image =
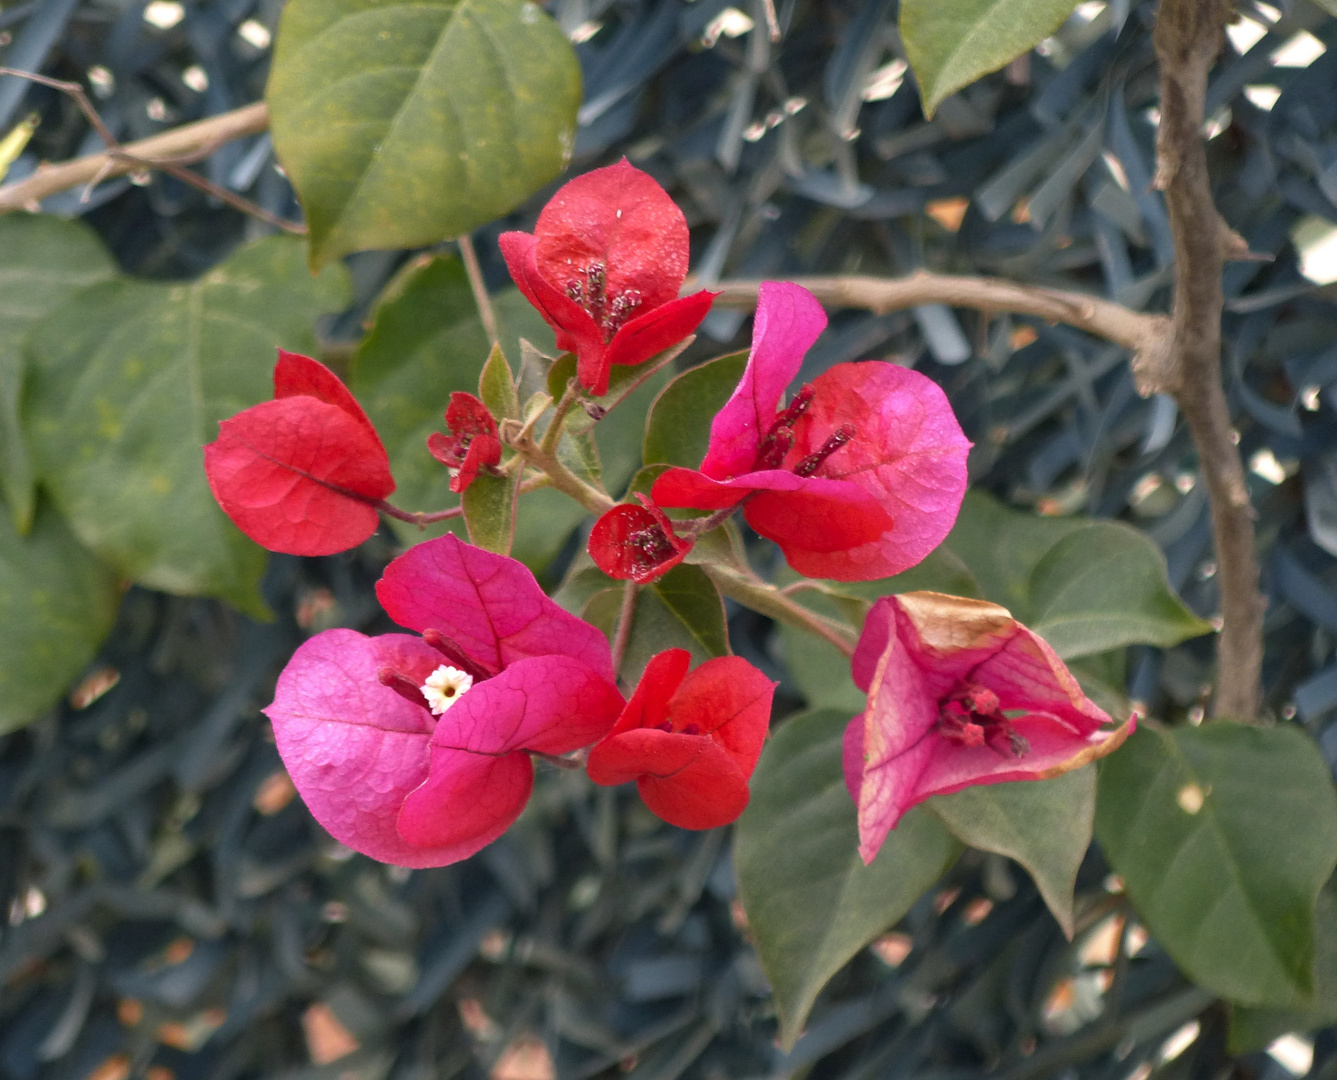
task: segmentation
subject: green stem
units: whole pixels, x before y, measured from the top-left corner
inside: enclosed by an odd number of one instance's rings
[[[745,578],[717,567],[705,566],[705,570],[722,594],[759,613],[826,640],[846,656],[853,656],[856,638],[853,631],[800,605],[773,586],[754,578]]]
[[[612,647],[613,669],[615,676],[620,673],[631,634],[638,591],[637,583],[628,580],[625,584]]]
[[[528,464],[546,474],[551,486],[569,496],[595,515],[601,515],[611,509],[616,504],[611,497],[581,480],[562,463],[554,453],[547,451],[539,444],[534,443],[531,437],[511,444],[513,449],[524,457]]]
[[[539,444],[540,450],[549,455],[555,454],[568,415],[578,399],[577,385],[575,379],[570,379],[562,396],[556,405],[553,416]]]

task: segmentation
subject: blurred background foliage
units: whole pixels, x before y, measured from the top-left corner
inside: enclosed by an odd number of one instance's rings
[[[0,217],[0,471],[0,731],[0,761],[0,1073],[6,1080],[497,1077],[955,1077],[1211,1078],[1233,1071],[1270,1080],[1337,1073],[1333,1032],[1296,1036],[1335,1017],[1225,1008],[1187,981],[1131,914],[1097,847],[1076,870],[1075,939],[1067,941],[1029,877],[1001,855],[968,852],[888,931],[838,969],[792,1051],[776,1047],[777,1013],[737,899],[727,831],[689,835],[652,819],[633,796],[548,771],[519,826],[466,864],[413,874],[352,857],[315,826],[287,783],[262,716],[277,670],[304,635],[333,625],[389,630],[369,588],[401,537],[387,530],[353,553],[324,559],[262,558],[221,532],[192,451],[219,418],[265,395],[273,343],[316,352],[347,376],[386,436],[405,507],[428,510],[444,499],[445,478],[419,449],[451,391],[476,381],[487,343],[451,248],[356,253],[307,278],[302,246],[164,174],[120,178],[47,198],[43,217]],[[689,218],[696,280],[944,270],[1098,292],[1136,309],[1165,310],[1173,254],[1162,199],[1149,189],[1157,113],[1150,3],[1090,0],[1032,52],[941,103],[927,122],[897,34],[894,0],[780,0],[781,44],[768,40],[763,5],[715,0],[554,0],[548,9],[575,49],[584,79],[570,171],[628,157],[667,186]],[[1259,524],[1268,607],[1265,697],[1272,718],[1302,723],[1337,764],[1337,308],[1337,20],[1309,1],[1243,3],[1209,87],[1209,153],[1217,202],[1233,228],[1273,261],[1231,264],[1226,273],[1226,377]],[[1140,399],[1121,350],[1066,328],[927,305],[886,315],[836,310],[802,377],[866,356],[911,364],[943,384],[973,442],[971,481],[1046,529],[1077,513],[1135,524],[1167,559],[1170,582],[1199,617],[1217,610],[1207,505],[1189,440],[1169,398]],[[115,137],[129,141],[260,98],[282,6],[273,0],[16,0],[0,8],[0,62],[83,82]],[[840,656],[726,603],[731,645],[781,683],[777,716],[823,707],[786,729],[772,771],[824,751],[819,728],[857,709]],[[1111,696],[1192,726],[1204,716],[1212,642],[1083,660]],[[0,77],[0,132],[32,116],[37,125],[6,179],[101,146],[71,102],[55,91]],[[266,133],[218,146],[199,169],[282,219],[300,214]],[[526,495],[516,551],[555,587],[579,551],[579,511],[558,495]],[[514,361],[521,335],[547,348],[541,325],[508,287],[495,236],[529,226],[557,180],[517,211],[473,234]],[[651,389],[595,435],[610,488],[629,480]],[[747,346],[747,315],[718,307],[681,365]],[[924,573],[990,594],[979,554],[948,545]],[[107,506],[171,495],[171,528],[128,534]],[[199,396],[184,393],[199,357],[249,348],[255,365],[222,364]],[[1029,550],[1000,517],[980,532],[995,558]],[[753,563],[781,573],[775,553],[750,537]],[[952,861],[947,849],[913,886],[916,896]],[[841,792],[812,813],[850,814]],[[1319,941],[1320,971],[1333,969],[1332,942]]]

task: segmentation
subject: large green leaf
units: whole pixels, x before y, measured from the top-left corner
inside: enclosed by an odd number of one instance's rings
[[[932,798],[925,805],[966,845],[1012,858],[1030,873],[1052,913],[1070,938],[1073,933],[1073,896],[1077,872],[1091,842],[1096,798],[1096,770],[1089,766],[1051,779],[970,787],[956,793]]]
[[[115,264],[96,234],[84,224],[36,214],[11,214],[0,217],[0,492],[7,501],[16,529],[25,534],[31,525],[35,504],[35,477],[19,417],[25,370],[21,340],[31,326],[65,301],[75,291],[115,276]]]
[[[943,99],[1029,50],[1060,27],[1077,5],[1073,0],[918,0],[902,0],[898,25],[908,60],[918,81],[925,114],[929,119]]]
[[[659,394],[651,407],[645,432],[642,457],[646,464],[665,464],[699,468],[708,446],[711,422],[736,388],[746,365],[747,353],[739,352],[721,357],[690,369],[674,378]]]
[[[580,69],[568,40],[546,14],[527,0],[290,0],[282,14],[266,96],[276,150],[302,201],[310,228],[310,256],[313,267],[358,249],[418,247],[465,233],[511,210],[564,168],[572,150],[581,90]]]
[[[170,285],[122,279],[81,291],[33,330],[28,340],[31,382],[27,413],[33,457],[40,477],[82,541],[122,575],[167,592],[219,596],[254,614],[266,611],[257,589],[266,554],[231,525],[214,500],[203,474],[201,446],[217,437],[217,422],[271,396],[276,347],[314,352],[313,319],[348,302],[347,275],[334,267],[316,279],[307,274],[300,242],[286,237],[266,240],[245,249],[193,282]]]
[[[646,664],[653,655],[670,648],[684,648],[691,652],[694,666],[709,658],[729,654],[728,639],[723,603],[717,588],[703,570],[696,566],[681,564],[650,585],[638,591],[629,639],[620,675],[632,686],[638,682]],[[585,605],[583,617],[613,638],[624,591],[620,585],[595,594]]]
[[[1046,552],[1030,574],[1029,623],[1064,658],[1087,655],[1141,642],[1166,647],[1211,631],[1211,624],[1195,616],[1172,591],[1167,580],[1165,558],[1149,538],[1126,525],[1096,521],[1066,536]]]
[[[392,501],[405,509],[435,511],[457,504],[457,496],[449,491],[449,472],[426,451],[427,435],[444,429],[444,412],[453,391],[474,392],[491,349],[463,267],[454,257],[421,258],[405,269],[387,288],[375,310],[373,328],[354,356],[350,383],[386,446],[397,485]],[[548,564],[586,512],[561,492],[542,489],[520,498],[512,554],[538,572]],[[552,334],[536,311],[512,288],[493,297],[504,351],[511,356],[519,356],[521,336],[551,350]],[[398,536],[409,545],[451,530],[464,537],[464,523],[458,519],[421,529],[402,521],[391,524]]]
[[[1147,927],[1192,980],[1212,992],[1242,1004],[1291,1007],[1311,1000],[1315,946],[1314,915],[1318,893],[1337,865],[1337,798],[1326,762],[1311,738],[1293,726],[1266,728],[1219,721],[1201,728],[1139,729],[1120,750],[1101,762],[1095,833]]]
[[[28,723],[57,701],[67,685],[89,661],[113,625],[120,591],[110,571],[78,543],[58,514],[46,502],[40,502],[27,536],[19,537],[7,515],[0,515],[0,735]]]
[[[912,809],[889,835],[873,864],[865,867],[859,856],[855,807],[845,786],[841,768],[842,738],[848,715],[821,710],[792,718],[782,724],[764,751],[751,784],[751,802],[736,826],[733,858],[740,895],[764,971],[773,988],[783,1046],[794,1044],[822,987],[857,952],[897,922],[954,862],[961,848],[942,825],[922,808]]]

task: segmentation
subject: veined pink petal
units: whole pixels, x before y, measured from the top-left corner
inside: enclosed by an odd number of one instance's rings
[[[500,235],[498,243],[513,280],[517,287],[558,335],[557,347],[577,353],[601,364],[605,345],[603,331],[583,308],[542,275],[538,267],[536,251],[537,240],[533,235],[520,232],[507,232]]]
[[[441,656],[414,636],[396,634],[370,638],[348,629],[335,629],[320,634],[301,645],[279,678],[273,703],[264,710],[273,723],[278,750],[294,783],[316,820],[344,845],[381,861],[409,867],[442,866],[470,853],[451,845],[422,847],[406,843],[395,830],[402,800],[426,778],[433,718],[426,708],[417,707],[378,682],[377,671],[387,666],[421,681],[441,663]]]
[[[822,463],[815,475],[852,482],[867,490],[885,509],[895,525],[878,538],[844,550],[822,550],[796,545],[784,547],[789,564],[803,575],[841,580],[868,580],[895,575],[918,563],[945,538],[954,523],[967,483],[966,459],[970,447],[940,387],[919,373],[882,361],[838,364],[813,381],[813,403],[795,425],[795,442],[784,463],[790,468],[815,451],[842,425],[852,425],[856,436]]]
[[[495,671],[528,657],[561,656],[573,658],[609,680],[613,679],[611,652],[606,637],[594,627],[559,607],[544,594],[530,571],[519,562],[464,543],[451,534],[419,544],[391,562],[377,585],[377,598],[395,622],[412,630],[439,629],[457,642],[469,656]]]
[[[341,409],[357,422],[374,443],[380,444],[380,439],[366,414],[342,380],[323,364],[305,355],[290,352],[280,348],[274,374],[274,399],[300,395],[311,396]]]
[[[760,289],[749,359],[739,386],[712,422],[709,448],[700,470],[709,477],[721,480],[750,471],[755,465],[760,442],[775,420],[781,396],[801,367],[804,356],[827,325],[827,318],[818,301],[806,290],[790,283],[764,282]]]
[[[441,717],[431,738],[430,765],[425,781],[404,799],[397,826],[399,835],[412,844],[424,846],[455,845],[475,852],[502,834],[522,811],[531,791],[533,772],[528,750],[561,755],[595,742],[609,731],[624,703],[613,684],[577,661],[556,655],[521,660],[463,694]]]
[[[696,829],[714,828],[735,820],[746,806],[749,798],[747,779],[736,761],[714,740],[707,736],[690,736],[643,727],[609,739],[609,754],[625,761],[640,761],[643,766],[637,780],[638,792],[648,808],[663,820],[683,828]]]
[[[639,364],[681,341],[696,330],[708,312],[717,293],[702,290],[691,295],[670,301],[629,321],[619,329],[608,346],[606,360],[609,365],[630,365]]]

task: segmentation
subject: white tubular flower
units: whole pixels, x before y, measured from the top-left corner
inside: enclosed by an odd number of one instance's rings
[[[442,665],[432,672],[420,689],[434,715],[442,714],[473,686],[472,676],[452,666]]]

